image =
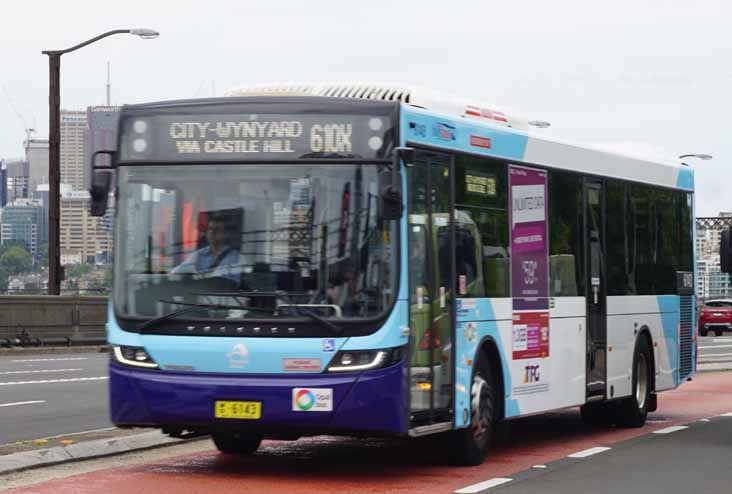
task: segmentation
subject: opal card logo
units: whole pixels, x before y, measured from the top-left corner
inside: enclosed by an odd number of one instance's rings
[[[433,127],[433,137],[443,141],[456,141],[456,127],[448,124],[442,123],[436,123]]]
[[[292,411],[299,412],[329,412],[333,410],[333,393],[331,388],[293,388],[292,393]]]

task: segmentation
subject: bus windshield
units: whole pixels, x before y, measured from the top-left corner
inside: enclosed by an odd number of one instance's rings
[[[383,164],[342,164],[140,165],[119,167],[115,267],[115,310],[121,317],[150,319],[176,310],[187,304],[196,305],[184,317],[192,319],[263,319],[311,316],[333,318],[372,318],[390,308],[396,285],[396,221],[380,221],[377,212],[378,183]]]

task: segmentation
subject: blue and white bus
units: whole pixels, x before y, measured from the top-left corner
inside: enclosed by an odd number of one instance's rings
[[[589,423],[639,427],[657,406],[656,393],[675,388],[695,372],[693,213],[693,172],[683,163],[645,160],[545,138],[519,117],[479,104],[414,88],[362,84],[314,85],[242,88],[222,98],[126,105],[120,112],[117,143],[108,166],[94,165],[92,191],[95,213],[103,214],[114,176],[116,194],[114,280],[108,323],[111,416],[115,425],[157,427],[172,435],[211,434],[221,452],[251,454],[265,437],[289,439],[315,434],[420,436],[443,434],[456,464],[482,463],[496,422],[578,405]]]

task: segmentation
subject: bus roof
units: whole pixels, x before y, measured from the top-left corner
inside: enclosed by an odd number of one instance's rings
[[[581,143],[575,143],[547,136],[531,129],[528,119],[516,111],[407,84],[391,84],[364,82],[340,83],[281,83],[244,86],[227,91],[228,96],[311,96],[390,101],[400,102],[403,106],[402,126],[407,142],[495,157],[501,157],[538,165],[596,175],[689,190],[694,188],[693,170],[687,165],[676,160],[644,157]]]

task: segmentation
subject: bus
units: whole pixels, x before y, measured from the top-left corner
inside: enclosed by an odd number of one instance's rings
[[[156,427],[171,435],[210,434],[219,450],[231,454],[253,454],[264,438],[294,439],[315,434],[418,437],[440,434],[454,464],[481,464],[499,422],[577,406],[585,422],[640,428],[657,405],[657,393],[676,388],[695,373],[694,171],[682,162],[648,160],[551,139],[517,115],[487,105],[413,87],[370,84],[305,84],[244,87],[223,97],[124,106],[117,115],[115,144],[97,152],[92,161],[92,206],[94,214],[106,214],[108,197],[114,192],[114,277],[107,328],[111,351],[109,377],[111,419],[118,427]]]

